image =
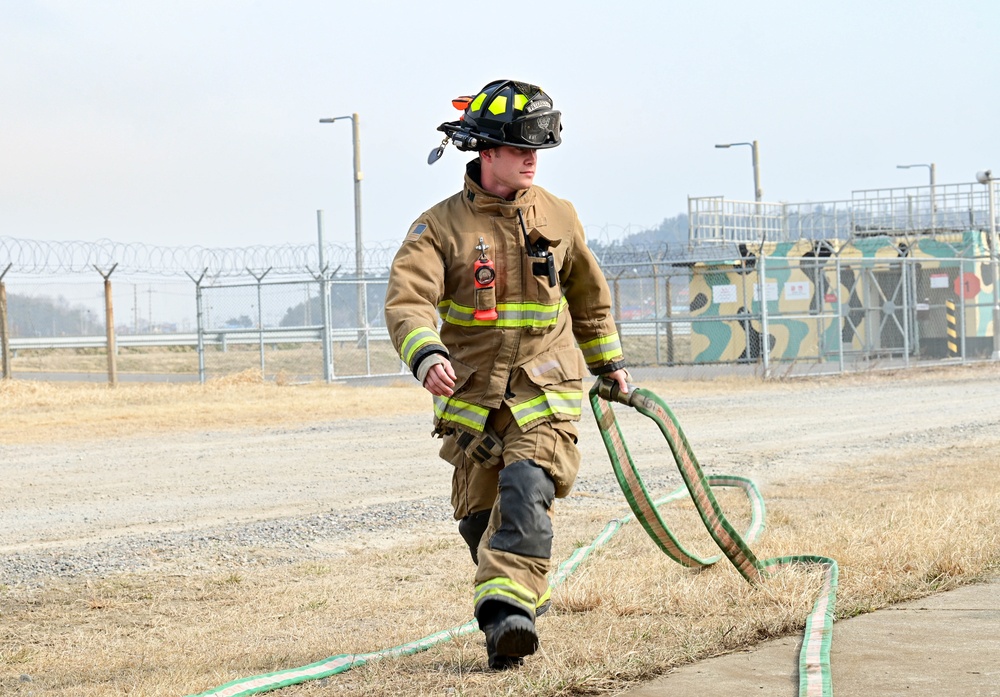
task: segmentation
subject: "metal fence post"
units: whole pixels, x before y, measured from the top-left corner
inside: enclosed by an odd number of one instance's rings
[[[672,307],[673,302],[672,293],[672,275],[668,275],[665,282],[665,293],[666,313],[667,363],[669,365],[673,365],[674,361],[674,335]],[[658,354],[657,358],[658,364],[660,360]]]
[[[196,289],[196,321],[197,343],[196,349],[198,357],[198,375],[200,384],[206,384],[205,363],[204,328],[202,281],[207,273],[208,269],[204,268],[200,276],[196,279],[189,273],[185,270],[185,274],[195,283]]]
[[[960,349],[961,363],[965,364],[967,360],[966,339],[966,308],[964,287],[965,267],[965,259],[960,259],[959,274],[957,281],[959,290],[958,294],[959,298],[959,317],[958,328],[960,339]]]
[[[368,285],[367,281],[363,281],[359,287],[359,292],[362,293],[362,307],[363,313],[362,324],[362,328],[364,332],[364,344],[366,360],[366,373],[371,376],[372,372],[371,361],[370,329],[368,317]]]
[[[118,265],[116,262],[106,273],[97,266],[93,266],[104,279],[105,312],[106,330],[106,343],[108,374],[108,381],[111,386],[117,386],[116,342],[113,307],[112,288],[110,277]]]
[[[904,257],[900,259],[901,267],[900,286],[902,297],[902,323],[904,362],[904,367],[909,368],[910,347],[909,320],[910,305],[908,289],[907,258]]]
[[[993,305],[992,309],[993,331],[993,349],[991,358],[995,361],[1000,360],[1000,248],[997,233],[995,198],[995,186],[997,180],[987,173],[988,201],[990,248],[990,262],[993,290]]]
[[[258,324],[259,350],[261,378],[265,376],[265,353],[264,334],[262,304],[262,296],[261,285],[262,281],[272,269],[270,267],[260,275],[255,274],[251,269],[247,268],[247,272],[257,280],[257,304],[258,316],[257,320]]]
[[[762,240],[758,260],[758,276],[759,290],[761,301],[761,344],[759,349],[762,360],[763,374],[764,379],[770,378],[770,367],[769,354],[770,344],[768,330],[768,316],[766,286],[766,255]]]
[[[322,320],[323,369],[324,381],[329,384],[333,377],[331,354],[331,343],[329,299],[327,276],[327,265],[325,261],[325,252],[323,222],[323,210],[317,210],[318,246],[319,272],[315,276],[319,283],[319,289]]]
[[[650,253],[646,252],[649,259],[652,271],[653,300],[654,334],[654,346],[656,359],[656,363],[659,364],[661,360],[660,335],[658,322],[660,317],[660,291],[658,281],[658,268]]]
[[[0,275],[0,368],[2,368],[2,372],[0,372],[0,378],[5,379],[11,379],[11,369],[7,304],[6,288],[3,279],[12,266],[9,262],[7,266]]]
[[[841,299],[843,291],[841,261],[839,254],[835,259],[836,287],[836,305],[837,307],[836,316],[838,343],[838,359],[839,371],[842,375],[845,369],[844,358],[844,328],[843,305]]]

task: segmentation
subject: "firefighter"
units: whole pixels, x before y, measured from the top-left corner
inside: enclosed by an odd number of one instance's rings
[[[624,355],[612,315],[610,289],[588,245],[574,206],[533,184],[540,151],[561,143],[561,114],[539,86],[503,79],[490,83],[474,96],[455,101],[463,116],[438,127],[446,136],[427,161],[433,163],[450,143],[479,155],[467,164],[463,190],[427,210],[412,223],[392,263],[385,305],[386,324],[399,355],[434,400],[434,434],[442,439],[440,456],[454,466],[451,498],[459,530],[477,566],[474,582],[474,613],[485,636],[489,668],[499,671],[519,664],[539,647],[535,618],[548,607],[554,499],[568,496],[580,466],[576,423],[581,417],[584,372],[611,379],[627,392]]]

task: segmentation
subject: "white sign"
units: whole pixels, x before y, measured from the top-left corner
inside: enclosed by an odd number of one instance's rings
[[[797,281],[795,282],[786,282],[784,286],[785,300],[808,300],[810,297],[810,283],[807,281]]]
[[[713,286],[713,303],[717,304],[737,302],[737,290],[735,285],[730,284],[728,285],[721,285]]]
[[[768,301],[777,301],[779,297],[777,282],[766,282],[766,295]],[[759,285],[755,284],[753,287],[753,298],[755,302],[759,302],[760,298]]]
[[[929,276],[930,288],[934,289],[947,288],[949,287],[949,278],[947,274],[932,274]]]

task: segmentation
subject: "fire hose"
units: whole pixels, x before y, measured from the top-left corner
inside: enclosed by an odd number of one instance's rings
[[[647,389],[632,387],[628,393],[621,393],[617,384],[598,379],[589,393],[591,405],[618,481],[633,513],[609,522],[588,546],[579,547],[558,566],[549,582],[553,590],[562,583],[596,550],[608,543],[623,525],[636,518],[656,544],[671,559],[688,568],[704,568],[726,557],[747,581],[757,585],[783,567],[802,564],[817,566],[823,570],[823,588],[808,617],[798,663],[800,697],[832,697],[832,686],[829,657],[838,574],[837,562],[831,558],[813,555],[792,555],[759,560],[748,545],[757,539],[764,528],[765,504],[755,484],[749,479],[727,475],[705,475],[673,413],[659,397]],[[379,660],[409,656],[479,630],[475,619],[462,624],[395,647],[359,654],[339,654],[305,666],[234,680],[194,697],[246,697],[309,681],[330,677]],[[667,441],[685,485],[659,499],[652,500],[626,446],[611,401],[630,406],[654,422]],[[686,550],[662,520],[658,508],[690,495],[704,525],[722,553],[704,559]],[[751,506],[750,523],[742,535],[729,523],[713,493],[713,487],[734,487],[744,491]]]

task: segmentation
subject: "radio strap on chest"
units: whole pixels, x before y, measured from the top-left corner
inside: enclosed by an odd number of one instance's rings
[[[526,251],[531,262],[532,275],[547,277],[550,288],[559,284],[553,254],[548,248],[548,241],[540,240],[538,245],[533,244],[528,233],[522,211],[519,207],[517,213],[518,221],[524,238]]]

